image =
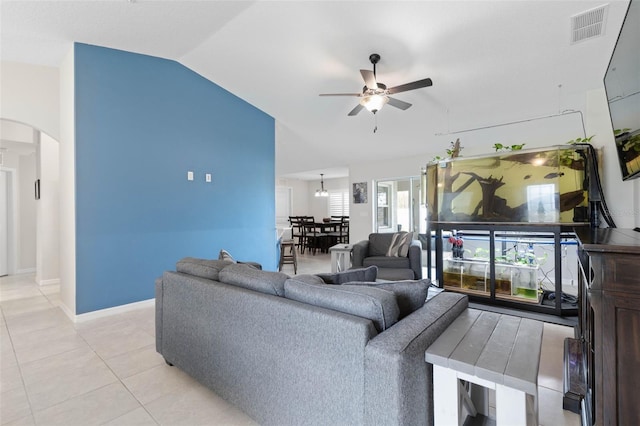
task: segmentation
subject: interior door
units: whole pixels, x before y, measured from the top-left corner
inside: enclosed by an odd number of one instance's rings
[[[8,173],[5,171],[0,171],[0,276],[8,275],[8,210],[9,202],[8,195],[9,197],[8,184]]]

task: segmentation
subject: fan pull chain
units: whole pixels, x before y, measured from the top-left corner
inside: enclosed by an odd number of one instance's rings
[[[377,125],[377,114],[374,113],[374,126],[375,124],[373,132],[374,134],[376,133],[378,128]]]

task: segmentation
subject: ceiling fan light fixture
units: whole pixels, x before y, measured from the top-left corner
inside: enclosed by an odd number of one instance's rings
[[[315,193],[315,197],[328,197],[329,195],[328,191],[324,189],[323,174],[321,174],[321,189],[317,189]]]
[[[360,104],[362,105],[369,111],[375,114],[378,111],[386,104],[389,100],[388,96],[384,95],[376,94],[365,96],[361,99]]]

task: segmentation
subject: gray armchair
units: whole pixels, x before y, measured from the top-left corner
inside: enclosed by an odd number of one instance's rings
[[[361,241],[353,245],[352,258],[352,268],[360,268],[374,265],[378,267],[378,271],[377,278],[386,280],[413,280],[422,278],[422,244],[417,240],[412,240],[406,256],[399,257],[389,256],[386,255],[393,239],[394,233],[372,233],[367,240]]]

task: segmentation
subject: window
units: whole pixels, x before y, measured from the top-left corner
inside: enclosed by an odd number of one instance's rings
[[[347,189],[342,190],[329,190],[329,216],[349,216],[349,193]]]
[[[554,184],[545,184],[541,185],[531,185],[527,186],[527,197],[528,219],[529,222],[558,222],[558,217],[556,205],[556,200],[557,196],[555,186]]]
[[[377,224],[379,233],[382,228],[390,228],[391,226],[390,210],[391,200],[390,199],[392,187],[386,184],[378,183],[377,188]]]

